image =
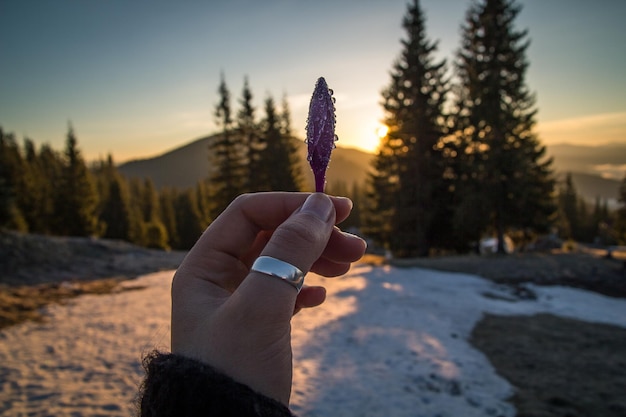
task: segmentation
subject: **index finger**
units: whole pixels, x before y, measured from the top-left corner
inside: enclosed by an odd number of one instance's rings
[[[209,226],[190,251],[179,269],[183,274],[176,274],[180,276],[189,275],[196,278],[210,281],[232,292],[249,272],[248,266],[244,261],[258,234],[263,230],[274,230],[288,218],[297,209],[302,205],[310,193],[271,192],[265,193],[244,194],[235,199],[219,217]],[[344,220],[349,214],[353,204],[349,199],[341,197],[330,197],[336,212],[337,222]]]

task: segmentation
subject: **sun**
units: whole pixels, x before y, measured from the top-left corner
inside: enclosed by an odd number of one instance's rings
[[[376,129],[376,134],[379,139],[380,139],[384,138],[387,134],[389,130],[389,127],[383,124],[380,124]]]
[[[386,135],[388,131],[388,127],[374,118],[364,121],[363,118],[359,118],[354,122],[357,128],[354,132],[345,131],[347,132],[340,131],[338,134],[341,141],[337,144],[340,146],[354,147],[369,153],[376,153],[378,150],[382,140]]]
[[[387,135],[389,129],[386,125],[376,122],[369,125],[364,132],[364,140],[360,147],[367,149],[370,152],[376,152],[380,145],[383,138]]]

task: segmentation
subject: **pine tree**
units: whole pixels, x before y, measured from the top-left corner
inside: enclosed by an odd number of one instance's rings
[[[175,205],[178,197],[176,191],[172,189],[165,188],[160,190],[159,197],[161,211],[160,216],[162,222],[166,229],[168,238],[168,247],[175,248],[179,247],[179,243],[176,219]]]
[[[132,243],[143,246],[146,246],[146,227],[147,223],[144,219],[143,199],[145,182],[139,178],[130,178],[127,182],[130,195],[130,207],[131,227],[131,231],[130,235]]]
[[[605,198],[603,201],[600,197],[596,197],[593,211],[589,220],[586,230],[586,240],[589,242],[599,243],[605,245],[616,242],[613,236],[614,220],[611,215],[608,208],[608,202]]]
[[[38,161],[42,177],[46,180],[42,184],[41,207],[42,225],[43,229],[41,232],[45,234],[53,234],[57,232],[56,228],[57,222],[56,216],[57,202],[62,192],[62,182],[64,162],[62,156],[48,144],[43,144],[40,148],[38,155]]]
[[[158,221],[161,219],[159,217],[160,211],[158,194],[155,188],[154,184],[150,178],[145,178],[143,184],[140,197],[140,206],[143,222],[148,223]]]
[[[291,124],[292,126],[291,112],[287,96],[287,94],[283,94],[281,102],[280,123],[280,131],[283,136],[291,138],[293,134]]]
[[[77,146],[77,140],[71,125],[68,130],[64,158],[64,163],[61,181],[62,188],[59,197],[56,201],[56,217],[58,221],[57,226],[60,234],[74,236],[89,236],[98,234],[101,230],[98,220],[96,211],[98,202],[95,186],[91,175]]]
[[[579,196],[573,182],[571,173],[567,173],[564,183],[560,188],[558,196],[559,218],[559,234],[561,237],[569,239],[574,237],[581,220],[579,213]]]
[[[105,224],[105,230],[103,236],[107,238],[134,241],[133,230],[133,218],[129,192],[126,182],[118,173],[112,173],[107,183],[108,188],[106,197],[104,200],[100,217],[101,221]]]
[[[304,181],[303,176],[300,158],[298,150],[298,145],[302,146],[301,142],[293,137],[291,116],[291,112],[286,94],[284,94],[281,103],[281,111],[279,117],[279,121],[282,145],[288,156],[289,164],[289,173],[288,175],[295,187],[292,191],[297,191],[302,190]]]
[[[230,90],[229,92],[223,73],[218,91],[220,98],[215,110],[216,123],[220,130],[217,136],[209,145],[209,154],[211,165],[210,179],[212,192],[211,198],[215,205],[215,211],[211,216],[215,217],[224,210],[231,201],[244,190],[245,182],[245,149],[242,145],[240,137],[234,130],[230,100]]]
[[[25,164],[18,145],[13,134],[6,134],[0,127],[0,228],[6,228],[11,230],[28,231],[28,225],[18,205],[18,195],[22,192],[21,187],[23,183],[23,179]]]
[[[100,202],[98,211],[100,222],[103,226],[103,237],[114,239],[120,239],[139,244],[145,244],[142,226],[143,222],[138,213],[138,197],[142,197],[142,190],[137,188],[138,180],[133,181],[133,187],[132,198],[128,181],[120,174],[115,165],[112,155],[108,154],[106,161],[101,159],[93,170],[96,181]]]
[[[533,130],[536,112],[535,99],[526,85],[525,75],[528,67],[526,52],[529,44],[526,31],[517,31],[514,27],[514,21],[521,9],[511,0],[485,0],[471,5],[462,30],[462,45],[457,56],[457,75],[460,81],[456,106],[456,142],[454,150],[462,162],[456,164],[458,181],[457,188],[482,200],[478,205],[487,208],[488,212],[482,218],[489,219],[498,239],[498,251],[504,253],[504,235],[506,230],[513,227],[534,229],[539,231],[547,229],[551,216],[555,209],[552,197],[554,185],[551,169],[551,161],[545,157],[545,147],[541,146]]]
[[[617,242],[621,245],[626,245],[626,175],[621,182],[619,190],[619,201],[621,204],[620,208],[617,210],[616,215],[615,225],[614,229],[613,236]]]
[[[42,206],[42,194],[44,185],[47,180],[42,174],[39,163],[35,146],[32,140],[25,138],[24,141],[23,169],[20,184],[20,192],[17,197],[17,203],[24,218],[28,225],[29,232],[34,233],[42,233],[45,228],[43,223],[43,219],[41,210]]]
[[[282,124],[281,117],[277,112],[274,100],[271,96],[267,96],[264,104],[265,116],[261,125],[261,129],[265,144],[265,148],[262,153],[262,160],[260,166],[260,170],[256,173],[262,180],[264,184],[263,190],[270,191],[299,191],[297,162],[295,162],[293,142],[291,138],[284,135],[281,131]]]
[[[178,249],[189,249],[193,246],[204,230],[201,215],[197,205],[196,194],[192,188],[178,195],[175,209],[176,217],[178,244]]]
[[[241,97],[239,101],[241,107],[237,114],[237,133],[241,139],[244,151],[245,179],[245,183],[243,187],[245,191],[256,191],[262,189],[263,185],[259,176],[261,153],[264,147],[264,140],[259,131],[256,120],[254,104],[252,103],[253,95],[250,89],[248,78],[245,76],[244,83]]]
[[[391,72],[391,82],[382,94],[385,113],[384,123],[390,128],[382,141],[373,164],[375,172],[371,178],[369,232],[386,244],[396,257],[427,256],[432,246],[437,243],[437,236],[443,226],[434,221],[436,212],[446,210],[441,195],[447,193],[444,178],[443,152],[438,145],[445,133],[445,121],[443,108],[448,91],[448,83],[445,76],[445,61],[435,62],[433,57],[438,45],[427,39],[423,14],[418,1],[414,0],[409,6],[403,21],[406,37],[402,42],[403,49]]]
[[[212,221],[211,216],[212,211],[210,201],[210,188],[206,181],[202,180],[197,182],[195,189],[198,206],[199,211],[201,215],[202,223],[203,227],[207,227]]]

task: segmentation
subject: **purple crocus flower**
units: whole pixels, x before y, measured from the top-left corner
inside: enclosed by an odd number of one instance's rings
[[[335,99],[332,97],[333,91],[329,89],[324,78],[320,77],[316,83],[310,104],[306,128],[307,134],[306,142],[308,146],[308,160],[313,171],[314,175],[316,192],[324,192],[326,170],[330,161],[331,152],[336,147],[334,142],[338,139],[335,133],[335,126],[336,120],[334,103]]]

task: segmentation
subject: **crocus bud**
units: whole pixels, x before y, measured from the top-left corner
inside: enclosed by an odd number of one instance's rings
[[[332,150],[336,147],[334,142],[338,139],[335,133],[335,124],[336,122],[333,92],[328,86],[324,78],[320,77],[316,83],[310,104],[306,128],[307,135],[306,140],[308,147],[308,160],[314,174],[316,192],[324,192],[326,171],[329,163]]]

